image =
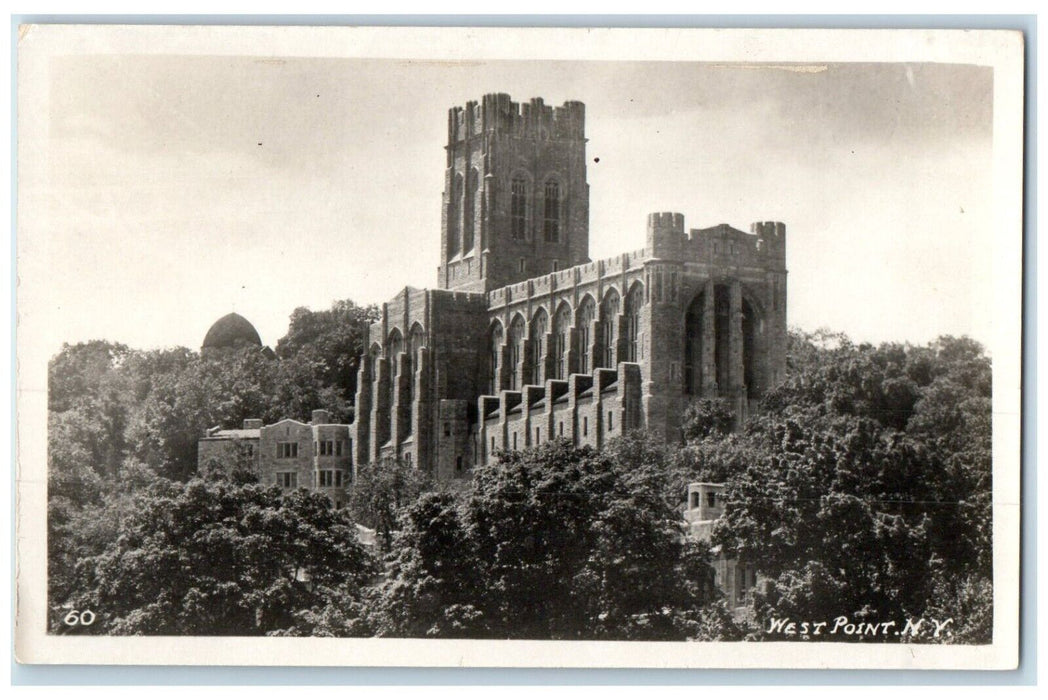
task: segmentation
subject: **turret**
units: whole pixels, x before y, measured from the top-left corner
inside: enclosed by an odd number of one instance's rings
[[[786,235],[785,224],[781,222],[767,221],[765,222],[755,222],[751,224],[751,233],[757,235],[758,239],[757,245],[759,253],[769,257],[785,259]]]
[[[646,245],[654,258],[677,259],[681,256],[681,247],[685,239],[684,228],[684,215],[679,213],[664,212],[649,214],[648,219]]]

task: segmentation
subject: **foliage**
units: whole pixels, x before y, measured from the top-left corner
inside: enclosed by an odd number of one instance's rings
[[[366,349],[369,325],[380,319],[378,307],[374,305],[362,307],[349,300],[335,301],[329,310],[313,311],[301,306],[292,312],[288,333],[277,342],[276,353],[282,359],[297,358],[319,363],[318,376],[322,385],[338,388],[345,397],[354,397],[359,359]]]
[[[115,538],[101,554],[83,559],[77,571],[79,588],[69,603],[74,607],[98,611],[98,623],[87,629],[98,634],[258,635],[277,632],[305,633],[310,611],[323,609],[332,590],[344,597],[356,594],[375,573],[375,564],[355,539],[355,528],[321,496],[300,490],[282,496],[279,489],[224,481],[195,479],[183,485],[162,479],[135,495],[120,522]]]
[[[699,629],[693,612],[713,597],[711,571],[705,546],[684,540],[679,516],[666,504],[663,492],[644,486],[658,481],[633,478],[606,455],[557,441],[523,452],[503,453],[495,464],[477,469],[471,489],[460,506],[448,495],[425,497],[411,508],[394,550],[398,551],[385,592],[386,634],[539,639],[683,639]]]
[[[425,475],[397,461],[359,467],[346,511],[331,511],[322,497],[261,487],[247,460],[197,466],[197,442],[209,426],[237,426],[246,418],[306,418],[312,409],[327,408],[338,421],[348,419],[358,358],[376,310],[338,301],[329,311],[296,310],[273,359],[250,347],[198,353],[182,348],[142,352],[102,340],[65,346],[49,365],[48,538],[50,630],[69,634],[61,619],[72,606],[102,614],[85,632],[121,634],[282,634],[565,639],[738,639],[766,637],[769,617],[817,620],[846,615],[854,622],[923,617],[954,618],[950,643],[986,643],[992,636],[991,365],[981,347],[969,339],[944,337],[926,346],[858,344],[831,332],[789,333],[786,380],[763,399],[760,412],[729,433],[734,417],[720,401],[696,401],[682,418],[684,444],[671,446],[639,433],[611,440],[601,453],[556,442],[532,450],[502,454],[496,463],[477,470],[468,490],[438,494]],[[726,483],[726,514],[715,529],[713,545],[755,566],[761,579],[745,618],[727,608],[713,587],[709,545],[684,539],[681,518],[688,482]],[[354,521],[377,530],[389,571],[376,583],[377,563],[356,542]]]
[[[728,475],[726,513],[713,536],[729,553],[754,564],[767,583],[753,598],[756,618],[827,619],[842,614],[857,622],[919,617],[933,607],[946,582],[973,575],[987,582],[990,578],[990,364],[977,345],[966,339],[943,338],[925,349],[891,344],[876,347],[840,340],[828,350],[809,345],[810,356],[765,400],[762,414],[750,422],[740,440],[749,455],[746,466]]]
[[[394,459],[386,459],[357,467],[353,487],[348,497],[347,510],[355,522],[376,531],[379,544],[383,551],[389,551],[402,509],[414,502],[420,494],[432,487],[432,481],[428,475],[415,468],[409,463]]]
[[[728,405],[723,400],[713,399],[700,399],[692,402],[686,407],[682,419],[682,437],[688,442],[710,438],[722,438],[730,433],[736,420],[734,414]]]

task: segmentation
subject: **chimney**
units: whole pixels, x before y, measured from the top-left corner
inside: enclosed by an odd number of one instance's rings
[[[329,411],[321,409],[312,411],[312,425],[331,424],[331,416]]]
[[[261,429],[263,426],[263,421],[260,419],[245,419],[243,422],[243,429],[248,430],[257,429]]]

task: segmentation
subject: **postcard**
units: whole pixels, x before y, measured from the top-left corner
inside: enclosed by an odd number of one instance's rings
[[[1011,669],[1018,661],[1022,277],[1023,34],[1008,31],[23,25],[19,30],[17,112],[17,659],[31,664],[115,664],[706,668]]]

